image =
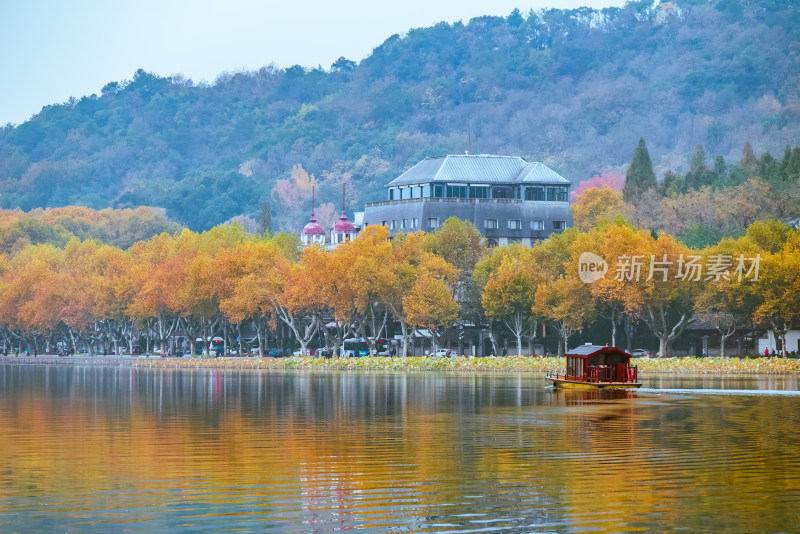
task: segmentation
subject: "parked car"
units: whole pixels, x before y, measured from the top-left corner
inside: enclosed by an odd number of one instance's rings
[[[439,349],[431,356],[436,357],[450,357],[452,352],[450,349]]]
[[[271,357],[283,357],[284,355],[283,351],[279,348],[270,348],[268,351],[268,355]]]
[[[631,351],[631,356],[636,357],[651,357],[652,355],[651,351],[644,349],[638,348],[640,349],[635,349]]]

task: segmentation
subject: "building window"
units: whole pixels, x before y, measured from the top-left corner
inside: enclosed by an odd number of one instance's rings
[[[392,189],[389,189],[389,201],[394,200],[397,198],[396,195],[396,191],[394,188],[390,188]]]
[[[393,230],[397,229],[397,220],[392,220],[391,222],[390,229]]]
[[[484,222],[484,228],[487,229],[497,229],[498,227],[498,223],[497,219],[485,219]]]
[[[566,222],[562,220],[555,220],[557,221],[553,221],[553,229],[557,231],[565,230],[566,226]]]
[[[496,239],[491,238],[487,240],[487,244],[489,248],[497,247],[498,245],[498,243]]]
[[[512,219],[508,220],[508,228],[511,229],[517,230],[521,229],[521,220],[515,219]]]
[[[468,187],[465,185],[447,185],[446,196],[452,198],[468,198]]]
[[[417,218],[413,218],[412,221],[412,228],[417,228],[419,225],[419,219]]]
[[[402,219],[402,221],[401,228],[406,229],[404,228],[408,228],[408,219]]]
[[[436,198],[440,198],[444,197],[444,184],[434,184],[433,187],[433,196]]]
[[[544,230],[544,227],[543,220],[532,220],[531,223],[531,229],[534,230]]]
[[[545,195],[544,188],[539,186],[525,188],[525,201],[541,201],[545,200]]]
[[[385,220],[381,222],[381,226],[388,226],[388,221],[385,221]]]
[[[437,218],[427,218],[427,224],[430,229],[438,229],[439,227],[439,219]]]
[[[567,201],[568,191],[568,187],[564,186],[547,186],[547,201]]]
[[[469,188],[469,198],[489,198],[489,187],[480,185],[470,185]]]
[[[492,198],[499,199],[508,199],[512,198],[513,193],[512,192],[512,188],[508,187],[493,187],[492,190]]]

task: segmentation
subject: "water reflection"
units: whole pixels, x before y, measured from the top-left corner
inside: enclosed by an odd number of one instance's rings
[[[789,396],[663,394],[665,390],[689,390],[710,385],[727,390],[758,390],[767,383],[784,391],[797,383],[783,377],[655,379],[644,384],[650,391],[607,390],[588,392],[551,390],[540,377],[522,375],[374,374],[138,370],[129,368],[0,367],[0,531],[148,531],[170,529],[213,531],[228,529],[329,532],[356,528],[374,531],[615,531],[639,530],[746,531],[792,530],[800,497],[797,399]]]

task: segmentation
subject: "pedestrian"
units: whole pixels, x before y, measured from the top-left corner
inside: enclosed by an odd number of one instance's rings
[[[507,349],[505,346],[502,351],[502,355],[503,357],[507,356]]]
[[[770,356],[769,355],[769,349],[767,348],[765,348],[764,355],[766,357]]]

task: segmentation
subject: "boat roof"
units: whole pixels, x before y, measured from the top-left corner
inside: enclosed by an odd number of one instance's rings
[[[623,350],[618,348],[605,345],[581,345],[569,351],[564,356],[575,356],[586,357],[594,355],[601,352],[622,354],[630,358],[630,354]]]

